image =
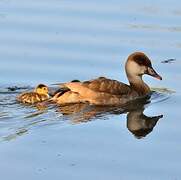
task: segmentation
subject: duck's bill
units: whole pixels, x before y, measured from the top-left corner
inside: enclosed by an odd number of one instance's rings
[[[160,80],[162,80],[162,78],[153,68],[149,67],[148,70],[148,75],[149,75],[156,78]]]

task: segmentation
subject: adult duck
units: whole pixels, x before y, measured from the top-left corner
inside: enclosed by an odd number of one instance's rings
[[[121,105],[126,103],[134,99],[148,95],[151,91],[148,85],[143,81],[142,76],[145,74],[152,76],[162,81],[162,77],[153,69],[152,64],[149,58],[142,52],[136,52],[129,55],[129,56],[126,62],[125,67],[126,74],[129,81],[129,85],[123,83],[116,80],[113,80],[102,77],[88,81],[80,82],[74,82],[62,83],[58,85],[65,88],[64,91],[55,94],[52,100],[60,105],[72,103],[76,103],[87,102],[94,105]]]

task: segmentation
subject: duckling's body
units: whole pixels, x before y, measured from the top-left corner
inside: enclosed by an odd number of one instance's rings
[[[22,103],[30,104],[34,104],[40,102],[42,102],[49,99],[48,88],[47,86],[43,84],[39,84],[35,89],[34,92],[27,92],[20,94],[17,98],[18,101]]]
[[[161,80],[161,77],[156,73],[152,67],[151,62],[145,54],[141,52],[137,52],[130,55],[127,60],[125,67],[127,76],[130,83],[130,85],[128,85],[118,81],[109,79],[102,77],[88,81],[82,82],[72,82],[61,84],[60,85],[68,89],[66,92],[54,95],[53,100],[59,104],[66,104],[73,103],[88,102],[95,105],[121,105],[139,97],[146,96],[151,92],[149,87],[142,79],[142,75],[147,74],[153,76]]]

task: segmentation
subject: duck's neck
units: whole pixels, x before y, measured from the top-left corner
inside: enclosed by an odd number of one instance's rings
[[[141,96],[146,95],[149,93],[150,93],[150,89],[148,85],[143,81],[141,76],[136,76],[132,77],[128,77],[129,83],[130,83],[130,87],[135,91]]]

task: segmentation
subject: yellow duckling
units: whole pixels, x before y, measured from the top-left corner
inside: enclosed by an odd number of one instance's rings
[[[39,84],[34,90],[34,92],[27,92],[20,94],[17,98],[18,101],[22,103],[33,104],[44,101],[49,99],[48,88],[47,86],[43,84]]]

